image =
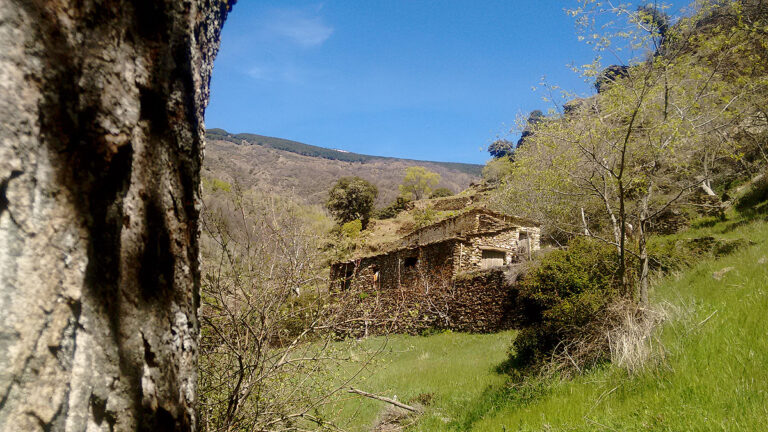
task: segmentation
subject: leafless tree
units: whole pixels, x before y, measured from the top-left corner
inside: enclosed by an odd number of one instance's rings
[[[335,399],[371,362],[378,350],[364,351],[353,339],[339,340],[333,329],[337,315],[339,298],[332,298],[324,272],[321,248],[325,227],[307,209],[288,200],[242,191],[236,186],[234,192],[207,199],[202,219],[204,232],[202,240],[203,266],[201,309],[200,401],[198,411],[202,428],[209,431],[268,431],[338,430],[323,408]]]

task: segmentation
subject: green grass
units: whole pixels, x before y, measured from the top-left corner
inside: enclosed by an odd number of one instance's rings
[[[433,393],[434,400],[412,430],[419,431],[596,431],[752,431],[768,429],[768,225],[763,219],[748,220],[732,214],[728,220],[696,224],[697,228],[666,238],[671,241],[709,236],[722,240],[745,240],[740,248],[727,256],[703,258],[689,269],[657,281],[652,293],[652,303],[669,312],[669,317],[660,330],[659,337],[665,349],[665,358],[633,377],[618,367],[608,365],[570,380],[532,381],[524,387],[510,388],[494,368],[505,358],[512,334],[484,335],[445,334],[429,337],[394,337],[385,360],[386,366],[365,382],[366,389],[406,401],[420,393]],[[340,413],[341,419],[359,409],[352,430],[366,430],[382,408],[381,402],[350,400]],[[717,281],[712,274],[729,267],[734,267]]]
[[[391,336],[386,342],[386,347],[372,368],[375,372],[352,384],[359,389],[389,397],[397,396],[397,400],[408,403],[421,394],[430,395],[431,401],[419,423],[419,430],[431,430],[455,419],[469,406],[475,405],[482,399],[487,388],[500,386],[506,381],[506,377],[496,372],[494,368],[505,359],[514,332],[504,332],[490,335],[468,334],[447,332],[429,336],[411,336],[399,335]],[[357,396],[351,395],[341,403],[327,408],[326,414],[347,431],[369,431],[381,412],[387,408],[388,404]],[[372,338],[363,342],[365,350],[373,350],[383,342],[383,338]]]
[[[526,404],[499,408],[473,424],[471,430],[547,430],[578,431],[582,430],[737,431],[766,430],[768,418],[768,270],[768,225],[763,221],[749,222],[737,218],[677,235],[682,237],[711,236],[726,239],[747,239],[753,243],[726,257],[704,260],[678,276],[664,279],[655,288],[652,302],[671,311],[672,316],[662,329],[660,338],[668,353],[661,364],[633,377],[613,366],[594,371],[569,382],[552,382],[538,398]],[[728,267],[734,267],[718,281],[712,274]]]

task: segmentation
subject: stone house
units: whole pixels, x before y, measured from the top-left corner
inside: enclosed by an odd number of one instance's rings
[[[409,234],[392,246],[388,252],[332,264],[330,275],[333,289],[346,290],[352,287],[367,290],[383,291],[394,288],[409,287],[427,280],[449,282],[458,274],[477,270],[490,269],[521,261],[540,248],[540,226],[535,222],[479,208],[457,215],[419,229]]]

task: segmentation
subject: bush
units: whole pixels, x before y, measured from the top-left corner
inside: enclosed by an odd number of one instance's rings
[[[447,188],[443,187],[435,189],[432,193],[431,192],[430,198],[434,199],[435,198],[447,197],[452,196],[454,195],[453,191]]]
[[[414,212],[414,220],[417,228],[421,228],[425,226],[429,225],[435,221],[437,216],[435,211],[431,208],[427,208],[422,210],[418,210]]]
[[[673,237],[652,237],[648,245],[651,269],[665,273],[682,270],[691,266],[703,259],[728,255],[740,248],[746,246],[749,242],[743,239],[732,240],[720,239],[710,236],[681,239]],[[706,223],[706,219],[702,219],[702,223]]]
[[[393,218],[397,216],[400,212],[406,210],[410,206],[411,200],[404,196],[399,196],[393,203],[386,207],[377,211],[374,216],[380,220]]]
[[[764,203],[768,200],[768,175],[764,174],[761,178],[754,182],[743,195],[736,199],[735,203],[735,208],[741,212],[760,210],[766,207]]]
[[[358,238],[362,230],[362,224],[361,220],[357,219],[343,224],[340,229],[340,233],[344,236],[348,238],[353,240]]]
[[[570,241],[567,250],[555,250],[543,256],[538,264],[527,272],[518,283],[519,307],[524,317],[523,328],[513,343],[515,355],[510,362],[519,368],[537,368],[554,355],[559,347],[567,348],[571,342],[581,337],[592,329],[597,332],[609,306],[619,300],[618,261],[615,249],[595,240],[578,238]],[[581,363],[594,363],[608,356],[607,346],[596,346],[580,353],[573,353]]]

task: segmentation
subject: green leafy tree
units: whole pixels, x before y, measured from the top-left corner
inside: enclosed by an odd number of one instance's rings
[[[511,156],[514,151],[514,143],[504,139],[498,139],[489,146],[488,151],[492,157],[496,159],[507,156]]]
[[[647,243],[650,227],[666,209],[684,200],[697,190],[712,191],[709,183],[717,162],[738,157],[739,149],[733,138],[733,128],[750,120],[749,96],[766,92],[766,73],[764,63],[749,42],[760,34],[754,28],[765,25],[765,21],[734,20],[731,27],[714,27],[705,34],[700,31],[699,20],[710,15],[705,11],[666,30],[667,44],[663,55],[646,55],[658,49],[658,28],[647,28],[648,13],[617,8],[613,12],[626,17],[637,28],[598,38],[600,44],[607,44],[621,36],[627,37],[632,46],[645,49],[645,55],[630,61],[627,76],[618,76],[603,92],[576,105],[567,114],[540,124],[525,146],[516,151],[513,170],[499,192],[500,204],[508,210],[546,222],[551,230],[592,237],[616,247],[622,294],[645,303],[648,299],[649,260]],[[630,282],[630,263],[640,263],[639,283]],[[736,1],[718,6],[731,9],[737,17],[740,13]],[[741,76],[732,66],[739,61],[744,62],[740,68],[753,76]],[[594,77],[602,68],[597,61],[587,71]],[[600,2],[586,2],[601,12]],[[576,15],[589,12],[582,9]]]
[[[329,197],[326,203],[327,208],[340,224],[344,224],[359,219],[365,229],[374,209],[374,204],[378,194],[378,190],[376,186],[369,182],[359,177],[341,177],[329,192]]]
[[[419,200],[430,195],[433,189],[439,182],[441,178],[439,174],[432,172],[421,166],[415,166],[406,168],[406,173],[404,177],[403,182],[399,187],[400,193],[404,196],[414,200]]]
[[[482,176],[485,183],[490,184],[498,184],[512,172],[513,166],[512,159],[508,156],[499,158],[495,158],[491,160],[483,167]]]

